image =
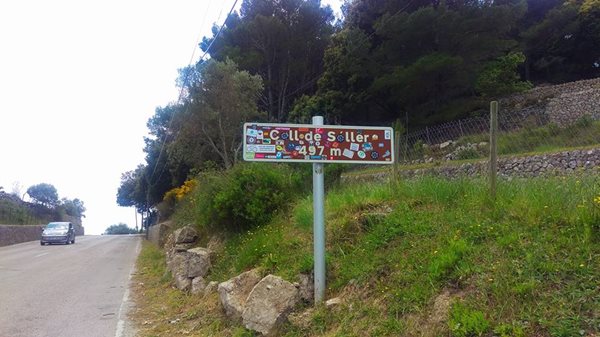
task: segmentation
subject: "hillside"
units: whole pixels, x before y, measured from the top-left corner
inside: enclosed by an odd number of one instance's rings
[[[485,182],[478,179],[449,181],[430,177],[388,183],[337,187],[328,193],[326,202],[327,222],[327,298],[340,297],[341,304],[331,309],[318,305],[315,310],[302,305],[295,308],[294,324],[287,322],[279,333],[283,336],[597,336],[600,331],[600,244],[600,182],[597,175],[505,180],[500,183],[496,201],[490,200]],[[227,235],[218,247],[208,280],[222,282],[246,270],[256,267],[294,282],[298,274],[312,269],[312,204],[310,198],[300,197],[287,212],[279,213],[270,222],[240,233]],[[163,254],[151,245],[145,245],[138,266],[136,297],[141,336],[253,336],[251,332],[224,316],[218,294],[190,295],[173,288],[171,279],[165,271]],[[204,235],[199,242],[204,245],[215,232],[199,226]]]

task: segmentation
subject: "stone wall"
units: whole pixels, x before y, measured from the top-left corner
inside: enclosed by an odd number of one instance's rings
[[[600,174],[600,148],[566,151],[555,153],[531,156],[502,158],[498,160],[498,172],[500,177],[508,178],[517,177],[531,177],[547,175],[568,175],[577,172],[584,172],[594,174]],[[458,165],[449,165],[409,170],[401,170],[400,175],[405,178],[416,177],[426,175],[432,175],[450,178],[467,177],[472,177],[486,175],[488,171],[488,160],[471,163],[466,163]],[[355,175],[349,174],[342,176],[342,182],[365,181],[374,180],[379,181],[383,181],[389,178],[390,172],[379,172],[379,173]]]
[[[148,230],[148,240],[160,247],[163,247],[165,242],[167,238],[168,233],[172,230],[171,222],[165,222],[161,223],[151,226]]]
[[[559,97],[551,99],[546,108],[546,113],[549,118],[549,121],[561,126],[565,126],[573,124],[583,117],[588,116],[594,120],[600,120],[600,84],[598,84],[598,88],[591,88],[576,92],[561,94]]]
[[[33,225],[29,226],[23,225],[0,225],[0,246],[6,246],[19,243],[31,241],[40,240],[42,229],[45,227],[41,225]]]
[[[528,107],[534,107],[538,113],[543,111],[549,121],[561,126],[565,126],[571,124],[586,115],[596,120],[600,120],[600,78],[584,80],[555,85],[537,87],[521,94],[514,95],[500,100],[500,105],[501,109],[507,109],[513,111],[519,111]]]

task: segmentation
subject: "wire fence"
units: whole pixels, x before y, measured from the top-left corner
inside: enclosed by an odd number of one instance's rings
[[[600,121],[594,120],[591,115],[585,115],[569,125],[559,126],[549,120],[548,116],[541,109],[532,108],[515,111],[500,110],[498,117],[498,155],[520,154],[535,152],[547,152],[560,151],[572,148],[600,145]],[[483,158],[489,157],[489,143],[490,119],[489,115],[454,121],[398,136],[397,151],[398,163],[401,165]]]

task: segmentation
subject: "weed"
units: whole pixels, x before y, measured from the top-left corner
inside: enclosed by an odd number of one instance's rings
[[[451,277],[458,265],[461,261],[464,254],[468,251],[468,247],[466,241],[460,239],[455,241],[450,242],[447,248],[438,253],[437,250],[429,267],[429,271],[433,280],[440,280],[447,277]]]
[[[490,323],[485,318],[483,312],[472,309],[459,302],[453,304],[450,311],[449,328],[452,336],[459,337],[468,337],[481,336],[490,329]]]
[[[472,147],[468,147],[461,150],[456,153],[456,159],[459,160],[464,160],[481,158],[485,155],[481,153],[476,149]]]
[[[499,337],[524,337],[526,336],[524,330],[521,326],[514,324],[504,324],[506,323],[498,325],[494,330],[494,333]]]

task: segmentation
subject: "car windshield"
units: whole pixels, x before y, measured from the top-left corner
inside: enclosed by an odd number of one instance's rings
[[[67,229],[67,225],[66,224],[56,223],[50,223],[47,225],[47,229]]]

